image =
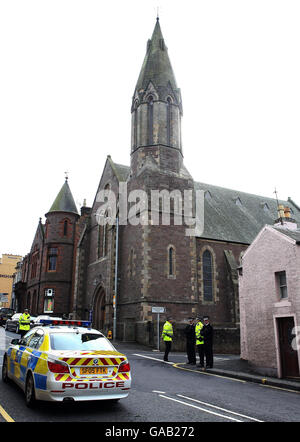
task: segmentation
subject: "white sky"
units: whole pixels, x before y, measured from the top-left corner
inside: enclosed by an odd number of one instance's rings
[[[160,23],[178,85],[181,89],[183,104],[183,139],[184,161],[194,180],[271,197],[276,185],[280,199],[291,198],[300,205],[299,171],[298,157],[300,142],[299,122],[300,118],[300,0],[112,0],[108,1],[96,0],[0,0],[0,128],[1,176],[0,253],[12,253],[24,255],[29,252],[39,219],[48,211],[64,181],[64,172],[69,171],[69,185],[79,209],[85,197],[88,205],[92,205],[107,155],[118,163],[130,165],[130,112],[132,96],[145,53],[147,40],[151,37],[155,25],[157,6],[159,7]]]

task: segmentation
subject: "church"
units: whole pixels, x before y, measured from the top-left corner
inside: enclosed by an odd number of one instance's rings
[[[92,207],[82,207],[79,215],[67,179],[46,217],[46,224],[40,221],[31,252],[26,256],[27,275],[23,274],[23,298],[34,313],[43,314],[47,305],[53,315],[71,314],[73,318],[91,318],[95,327],[105,332],[113,331],[118,339],[156,346],[157,313],[152,312],[152,307],[163,307],[165,312],[159,316],[162,324],[168,315],[175,319],[175,332],[174,349],[183,350],[185,343],[183,332],[186,318],[198,315],[209,315],[215,329],[216,351],[239,352],[239,328],[240,324],[238,278],[238,270],[242,255],[265,224],[273,224],[278,217],[278,204],[283,205],[294,220],[300,223],[300,208],[290,199],[283,201],[237,191],[195,181],[184,165],[181,134],[182,102],[180,90],[177,85],[158,18],[152,36],[148,41],[144,60],[138,77],[131,104],[131,146],[128,146],[129,166],[118,164],[108,155]],[[187,234],[187,225],[178,221],[186,204],[177,204],[178,197],[188,195],[192,218],[196,216],[197,206],[201,207],[202,228],[194,234]],[[106,205],[99,195],[115,195],[114,210]],[[150,202],[154,193],[159,196],[154,208],[145,205],[139,195],[144,195]],[[120,189],[125,189],[127,209],[124,216],[124,198],[120,196]],[[164,194],[170,195],[169,204],[164,204]],[[64,268],[65,276],[57,274]],[[30,275],[35,275],[34,285]]]

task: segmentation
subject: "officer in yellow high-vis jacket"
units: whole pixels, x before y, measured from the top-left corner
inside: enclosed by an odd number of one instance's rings
[[[201,331],[203,327],[203,324],[200,316],[197,316],[196,321],[197,319],[196,327],[195,325],[196,344],[198,351],[200,362],[198,366],[202,368],[204,368],[204,340],[202,334],[201,336]]]
[[[21,336],[22,338],[30,329],[30,314],[28,313],[28,309],[24,309],[24,313],[19,317],[19,333]]]
[[[172,317],[168,317],[163,327],[162,335],[162,339],[163,339],[165,344],[165,348],[164,361],[168,361],[168,356],[171,349],[172,344],[173,332],[173,327],[172,325],[173,321]]]

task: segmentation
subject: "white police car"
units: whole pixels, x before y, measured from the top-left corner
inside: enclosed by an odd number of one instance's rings
[[[21,339],[14,339],[3,357],[2,378],[6,383],[11,379],[17,383],[25,392],[25,398],[27,406],[32,406],[36,400],[55,401],[116,400],[127,397],[131,386],[130,365],[125,355],[118,352],[107,338],[99,331],[89,328],[90,323],[86,321],[43,320],[43,326],[39,326],[32,329]]]

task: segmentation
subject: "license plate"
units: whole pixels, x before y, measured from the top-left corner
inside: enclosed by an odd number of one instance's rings
[[[107,374],[107,367],[81,367],[80,369],[80,373],[81,375],[88,374]]]

